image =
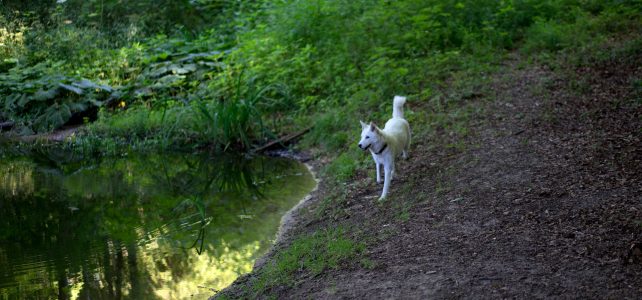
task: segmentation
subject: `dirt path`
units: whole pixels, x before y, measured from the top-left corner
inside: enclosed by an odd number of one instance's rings
[[[328,270],[314,278],[301,273],[294,286],[271,291],[279,298],[310,299],[358,298],[362,299],[401,298],[421,299],[430,298],[642,298],[642,133],[642,107],[629,100],[635,91],[629,79],[642,76],[640,57],[633,61],[609,61],[582,70],[583,92],[569,89],[568,78],[538,67],[519,68],[516,58],[507,63],[504,77],[496,79],[492,87],[494,100],[478,103],[487,112],[483,118],[472,122],[466,150],[454,150],[426,140],[416,140],[412,158],[400,164],[401,176],[394,181],[391,200],[383,205],[376,204],[371,195],[378,195],[379,189],[363,171],[347,187],[347,200],[341,203],[341,213],[310,222],[306,211],[300,213],[298,228],[291,236],[333,223],[348,224],[363,231],[360,236],[373,236],[367,255],[373,267],[350,266],[336,270]],[[318,198],[334,188],[322,184],[314,196]]]

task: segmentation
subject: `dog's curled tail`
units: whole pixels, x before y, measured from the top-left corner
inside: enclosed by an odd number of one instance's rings
[[[393,110],[392,117],[395,118],[404,118],[404,115],[403,106],[406,101],[406,97],[402,96],[395,96],[393,102]]]

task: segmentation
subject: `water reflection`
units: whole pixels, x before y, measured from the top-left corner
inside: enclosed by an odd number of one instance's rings
[[[267,249],[276,231],[281,216],[316,184],[304,165],[289,160],[258,158],[249,160],[242,157],[199,157],[188,155],[166,155],[134,156],[91,163],[76,162],[47,154],[33,157],[5,158],[0,159],[0,298],[69,299],[177,299],[197,296],[201,298],[228,285],[240,274],[250,271],[254,260]]]

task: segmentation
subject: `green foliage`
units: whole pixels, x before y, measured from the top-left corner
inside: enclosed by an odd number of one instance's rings
[[[274,260],[263,267],[259,272],[258,276],[252,284],[253,295],[245,295],[250,297],[254,297],[263,293],[269,289],[281,285],[290,285],[295,284],[291,281],[296,273],[303,272],[313,276],[317,275],[327,269],[338,269],[344,264],[357,257],[365,251],[365,243],[357,242],[350,238],[344,230],[340,228],[334,228],[315,232],[310,235],[303,236],[295,240],[286,248],[278,252]]]
[[[639,17],[642,12],[642,5],[626,1],[587,1],[586,6],[578,6],[571,1],[555,7],[556,17],[537,16],[534,23],[527,30],[523,50],[528,53],[533,54],[544,52],[573,51],[583,51],[587,48],[595,48],[620,34],[627,34],[631,31],[640,31]]]
[[[556,22],[549,22],[540,19],[536,21],[530,29],[528,35],[529,37],[524,48],[527,52],[533,52],[545,50],[556,51],[564,48],[566,42],[565,35],[566,28]]]
[[[49,72],[61,64],[49,65],[45,63],[26,68],[14,68],[5,74],[0,74],[0,94],[4,99],[2,106],[3,111],[11,117],[22,120],[27,129],[43,132],[62,126],[74,115],[103,105],[98,99],[105,98],[113,91],[110,87],[97,84],[86,79],[76,79]],[[30,119],[22,117],[28,113]]]
[[[30,1],[14,0],[3,0],[0,10],[0,14],[9,18],[16,18],[29,25],[38,24],[50,27],[55,26],[62,21],[77,24],[81,27],[90,28],[95,28],[111,36],[123,36],[129,39],[136,39],[161,32],[184,31],[195,32],[212,23],[211,19],[231,19],[235,11],[251,9],[260,5],[263,1],[254,1],[248,4],[243,1],[201,0],[143,0],[131,1],[109,0],[67,0],[63,1],[41,0]]]
[[[352,177],[355,173],[359,165],[362,161],[364,157],[367,157],[367,155],[363,153],[355,147],[347,150],[348,151],[343,152],[336,158],[325,168],[324,173],[339,182],[345,182]]]
[[[69,63],[88,62],[98,56],[98,52],[102,49],[107,49],[110,45],[110,41],[99,31],[95,29],[75,26],[72,24],[65,24],[55,27],[46,29],[37,25],[31,28],[25,35],[25,42],[26,50],[24,54],[27,61],[34,63],[45,61],[65,61]]]
[[[7,21],[1,14],[0,16],[0,72],[6,71],[15,65],[16,59],[19,55],[25,51],[24,46],[24,35],[26,28],[22,23],[16,20]]]
[[[258,89],[242,80],[240,74],[235,84],[236,88],[229,95],[224,91],[220,93],[207,93],[204,100],[193,100],[187,104],[181,101],[167,100],[163,103],[155,102],[156,108],[150,109],[143,105],[135,105],[129,109],[114,115],[102,110],[96,123],[91,125],[89,129],[89,135],[100,139],[119,138],[118,143],[141,146],[148,145],[156,145],[162,148],[175,148],[213,145],[225,151],[229,148],[250,150],[254,141],[263,140],[270,135],[270,131],[263,123],[262,115],[258,108],[260,104],[266,102],[265,94],[273,88],[269,87]]]
[[[336,152],[344,148],[347,143],[351,142],[350,137],[345,130],[346,126],[348,128],[355,124],[349,124],[355,120],[350,120],[345,112],[339,111],[333,111],[322,115],[318,116],[314,122],[312,130],[306,137],[306,143],[309,145],[316,145],[321,147],[328,152]]]
[[[209,138],[216,141],[226,149],[233,143],[240,144],[242,148],[249,149],[252,144],[251,142],[265,133],[260,114],[256,107],[256,103],[260,98],[261,92],[250,95],[250,98],[235,98],[219,101],[202,102],[195,105],[202,121],[198,123],[204,127],[202,131]]]
[[[480,78],[509,51],[518,49],[535,56],[545,53],[570,52],[602,43],[614,34],[640,33],[640,5],[634,1],[566,0],[562,1],[422,0],[386,1],[309,0],[265,1],[159,1],[70,0],[60,5],[52,2],[27,4],[11,1],[3,13],[8,48],[0,50],[7,60],[0,68],[28,69],[45,60],[61,61],[54,70],[50,63],[48,73],[71,78],[85,78],[114,87],[111,104],[103,109],[102,122],[109,118],[122,119],[121,129],[101,129],[101,137],[121,131],[131,131],[138,140],[177,141],[173,143],[156,143],[161,146],[184,142],[204,144],[211,140],[221,148],[251,148],[251,144],[264,142],[270,131],[290,131],[302,126],[316,125],[303,144],[318,147],[334,155],[351,143],[357,119],[382,121],[389,117],[392,95],[405,94],[411,102],[428,102],[438,117],[451,115],[447,110],[475,97],[477,90],[462,90],[460,95],[443,95],[444,87],[465,78]],[[29,107],[21,112],[20,118],[34,121],[46,110]],[[147,111],[151,118],[136,117],[131,122],[126,120],[144,112],[122,113],[123,107]],[[52,114],[44,127],[55,128],[64,118]],[[53,111],[67,113],[59,102],[48,102]],[[443,122],[431,128],[451,126]],[[456,132],[465,133],[465,128],[455,128]],[[61,83],[69,85],[73,79]]]

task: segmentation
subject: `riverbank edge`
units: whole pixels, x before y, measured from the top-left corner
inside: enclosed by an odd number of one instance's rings
[[[318,161],[314,160],[303,161],[294,156],[288,158],[297,160],[305,165],[313,177],[316,183],[315,187],[295,205],[282,216],[274,241],[267,252],[255,261],[253,268],[252,273],[259,269],[279,250],[278,245],[281,245],[292,237],[292,230],[298,226],[302,220],[301,215],[301,210],[308,208],[319,200],[318,193],[317,193],[321,184],[323,181],[318,173],[319,168]]]
[[[305,212],[315,206],[326,193],[326,188],[327,180],[324,180],[320,171],[325,160],[322,156],[313,158],[308,151],[276,151],[264,153],[268,156],[279,157],[295,160],[305,165],[313,177],[316,183],[315,187],[305,196],[282,216],[274,241],[268,251],[256,260],[251,271],[248,273],[240,275],[232,284],[212,295],[209,299],[216,299],[227,292],[237,289],[245,282],[256,275],[259,270],[293,240],[297,235],[297,228],[303,228],[311,221],[307,219]]]

